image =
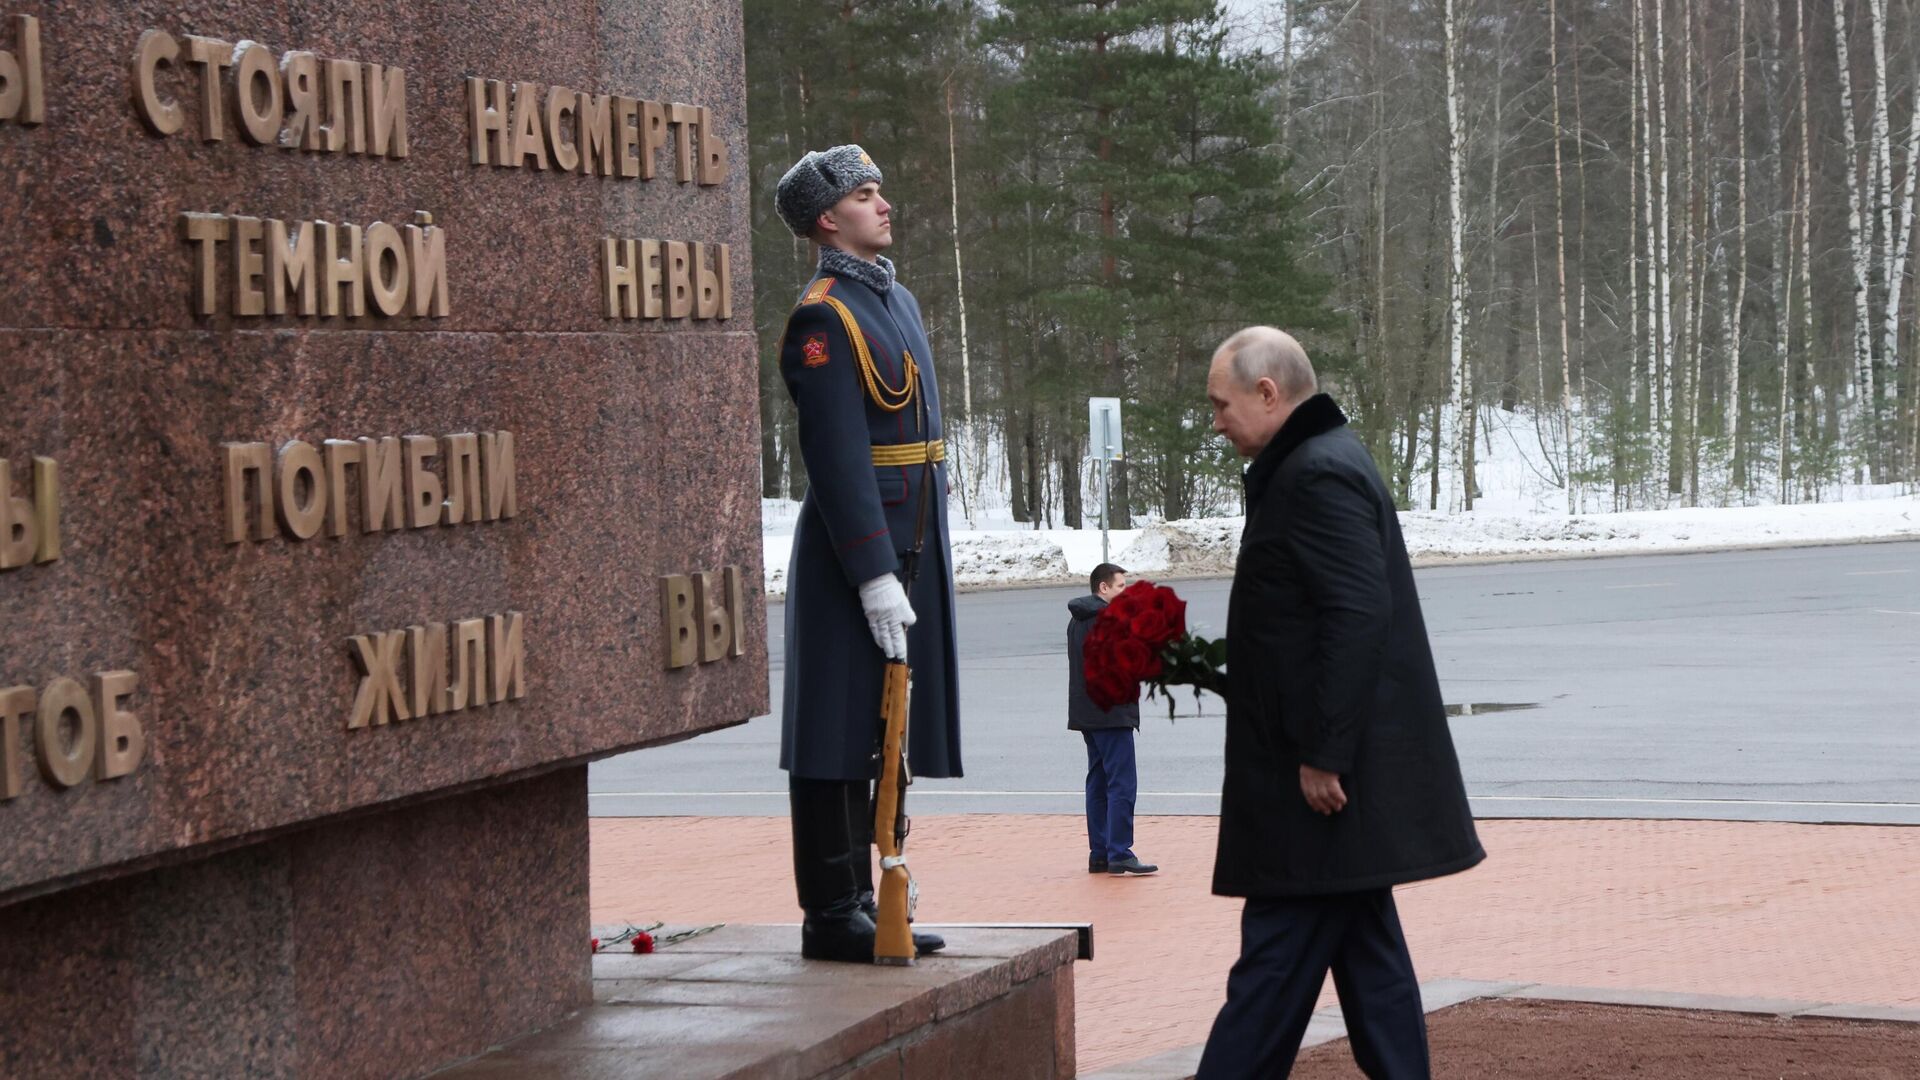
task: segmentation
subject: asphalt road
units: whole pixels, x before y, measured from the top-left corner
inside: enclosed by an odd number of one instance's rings
[[[1475,811],[1485,817],[1662,817],[1920,824],[1920,543],[1431,568],[1417,577],[1447,701],[1477,707],[1451,721]],[[1064,727],[1066,588],[963,594],[959,601],[965,779],[916,782],[910,800],[914,813],[1080,812],[1085,761],[1082,741]],[[786,776],[777,769],[782,611],[771,611],[774,715],[688,741],[602,760],[590,772],[591,808],[596,815],[784,814]],[[1149,703],[1138,745],[1141,814],[1216,814],[1223,738],[1220,702],[1186,697],[1173,721]],[[1176,582],[1196,631],[1224,625],[1227,581]],[[1491,712],[1488,703],[1527,707]]]

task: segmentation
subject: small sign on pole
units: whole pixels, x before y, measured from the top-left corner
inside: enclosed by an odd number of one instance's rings
[[[1090,397],[1089,402],[1089,455],[1097,464],[1100,483],[1100,517],[1102,536],[1102,562],[1109,561],[1109,522],[1110,474],[1111,463],[1123,459],[1123,441],[1121,419],[1121,400],[1116,397]]]

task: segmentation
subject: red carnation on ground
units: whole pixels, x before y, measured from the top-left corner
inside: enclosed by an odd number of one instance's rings
[[[637,931],[632,940],[633,953],[646,954],[653,953],[655,949],[655,941],[652,935],[645,931]]]

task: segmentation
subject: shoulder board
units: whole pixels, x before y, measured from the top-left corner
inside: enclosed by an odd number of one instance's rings
[[[835,279],[829,276],[822,276],[810,286],[801,301],[801,305],[817,303],[827,298],[827,295],[833,284]]]

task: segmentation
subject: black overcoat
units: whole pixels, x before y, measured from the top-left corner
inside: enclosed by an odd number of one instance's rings
[[[914,545],[924,477],[930,478],[919,572],[909,598],[918,621],[907,631],[912,684],[908,739],[908,758],[914,775],[938,778],[961,776],[953,587],[948,539],[946,466],[875,465],[872,449],[943,438],[938,386],[918,301],[898,282],[884,294],[857,280],[821,270],[788,320],[780,358],[781,373],[798,413],[799,448],[810,480],[796,524],[787,580],[781,768],[810,779],[853,780],[873,778],[884,656],[874,643],[857,593],[860,583],[903,570],[905,555]],[[876,401],[863,375],[844,318],[822,295],[837,299],[856,320],[878,381],[896,390],[906,386],[905,354],[915,360],[923,403],[890,412]]]
[[[1453,745],[1412,573],[1394,504],[1368,452],[1330,397],[1318,395],[1301,404],[1245,474],[1247,517],[1235,569],[1227,621],[1228,691],[1224,783],[1213,891],[1222,895],[1265,898],[1360,891],[1459,872],[1483,860]],[[1304,763],[1339,773],[1349,803],[1330,817],[1311,810],[1300,789],[1299,767]]]

